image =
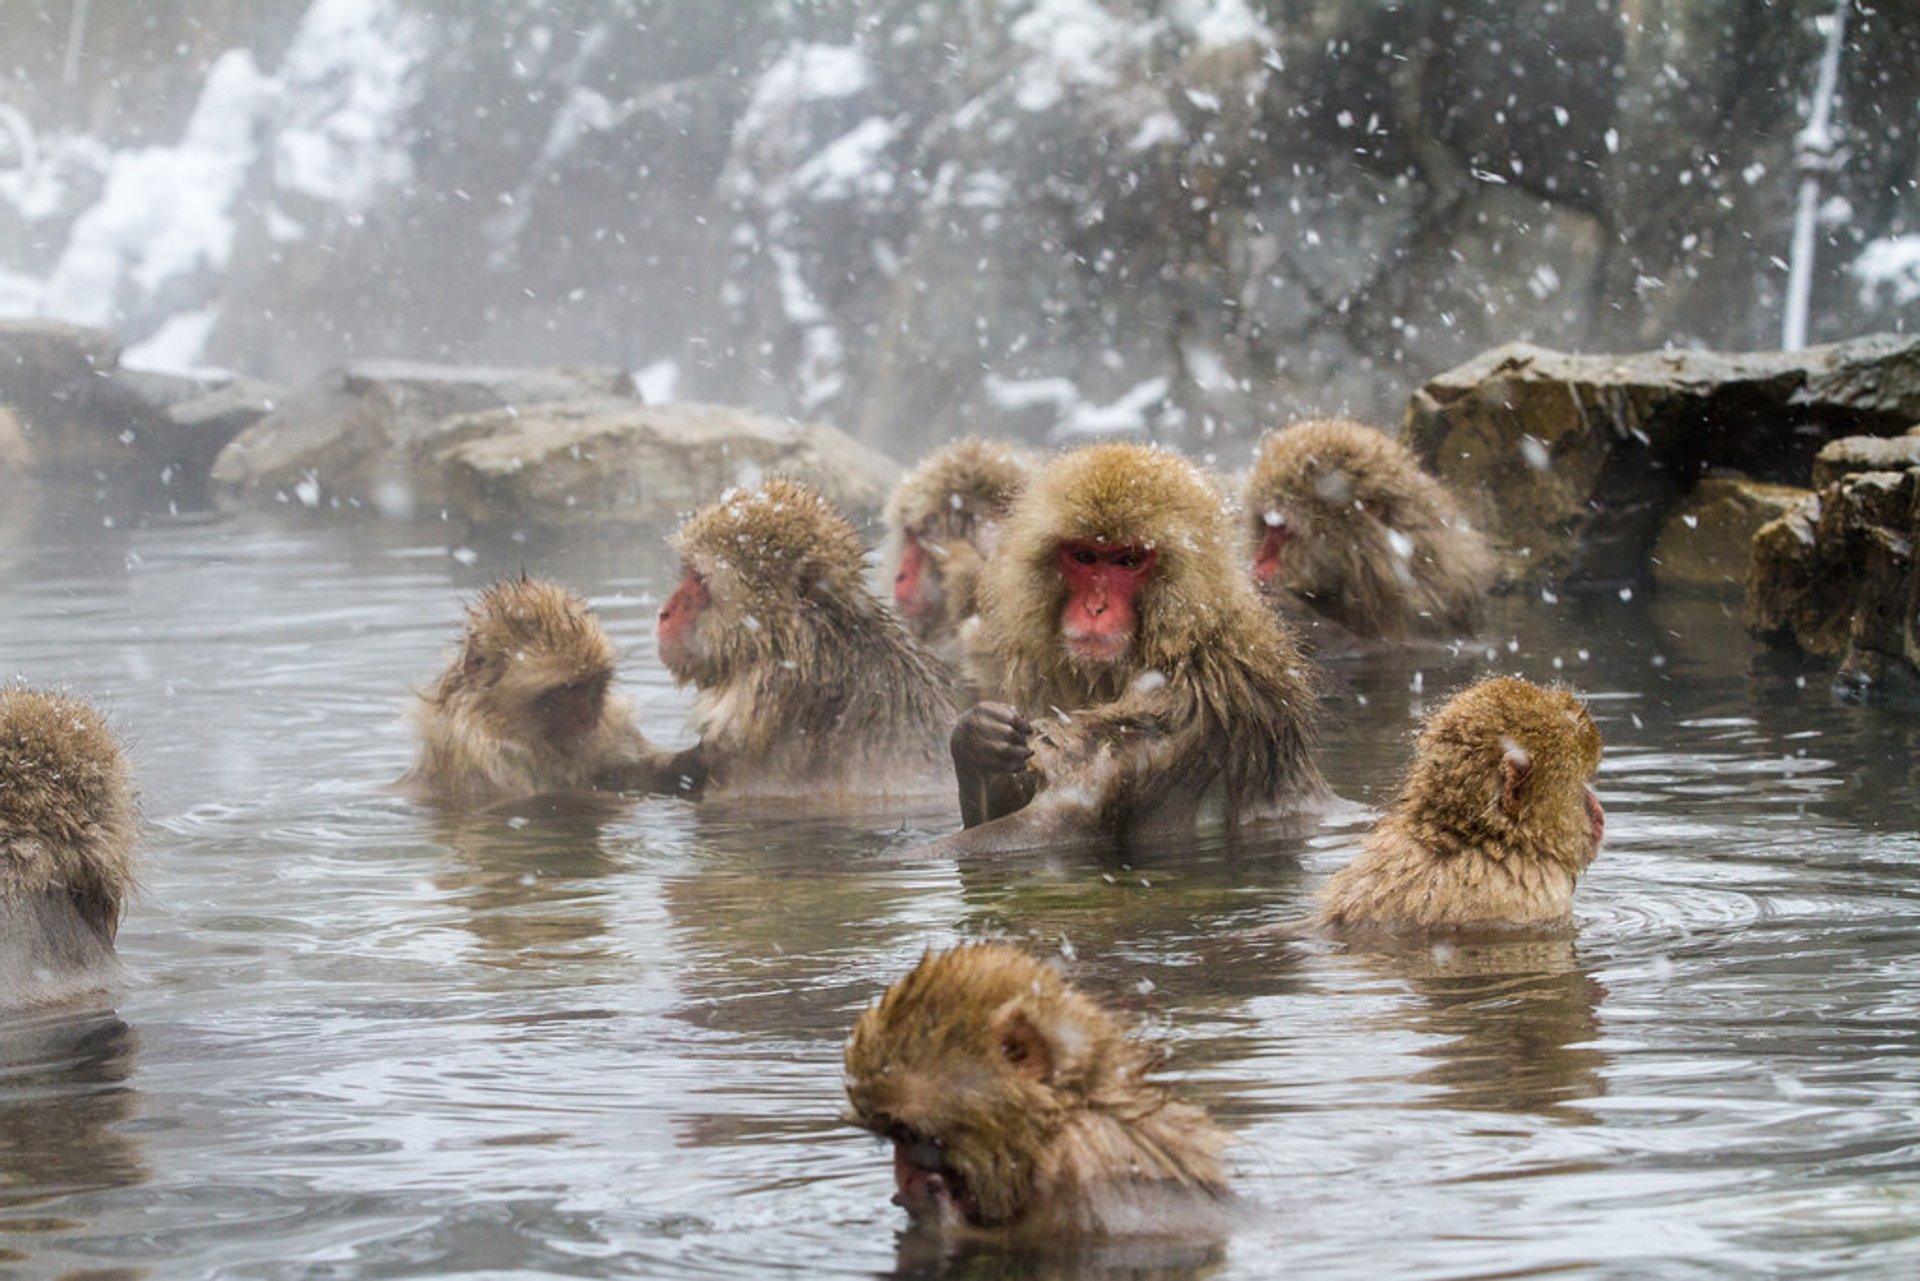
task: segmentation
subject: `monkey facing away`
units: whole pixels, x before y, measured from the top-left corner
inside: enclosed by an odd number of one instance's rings
[[[1039,471],[1016,503],[982,584],[982,625],[1010,701],[978,704],[961,719],[951,743],[966,833],[947,839],[961,849],[1021,848],[1073,836],[1118,837],[1215,821],[1227,824],[1317,809],[1330,797],[1309,753],[1318,679],[1287,630],[1258,598],[1237,558],[1219,493],[1195,466],[1168,452],[1133,444],[1102,444],[1064,454]]]
[[[658,613],[657,635],[661,659],[677,683],[697,690],[691,721],[712,794],[777,795],[833,800],[930,789],[943,771],[945,738],[957,711],[952,676],[939,659],[913,639],[866,585],[863,548],[855,531],[825,498],[798,482],[775,478],[752,490],[733,490],[686,520],[671,540],[683,561],[681,581]]]
[[[1228,1137],[1198,1107],[1175,1100],[1150,1074],[1158,1057],[1052,969],[1011,944],[974,943],[927,955],[860,1016],[844,1051],[848,1121],[893,1142],[897,1203],[917,1221],[948,1232],[997,1231],[1040,1239],[1063,1234],[1165,1233],[1214,1209],[1230,1195],[1219,1157]]]
[[[1323,887],[1314,924],[1335,932],[1407,933],[1440,930],[1551,929],[1569,924],[1575,881],[1596,856],[1604,835],[1605,815],[1588,781],[1599,768],[1601,737],[1586,709],[1572,694],[1512,678],[1493,678],[1458,693],[1430,718],[1418,742],[1415,758],[1395,807],[1371,829],[1358,856]]]
[[[614,645],[582,598],[551,583],[524,577],[492,584],[470,608],[459,646],[446,669],[418,698],[413,715],[419,739],[418,758],[400,785],[415,794],[443,801],[481,803],[555,792],[597,790],[696,790],[700,780],[697,760],[650,745],[634,724],[625,700],[611,690],[617,657]]]
[[[961,628],[976,613],[979,578],[1001,524],[1035,464],[1031,457],[1015,446],[969,438],[948,445],[928,457],[897,485],[883,515],[888,534],[887,564],[895,606],[915,635],[951,661],[960,662]]]
[[[84,700],[9,686],[0,690],[0,1011],[57,1001],[105,986],[118,973],[113,947],[125,900],[133,890],[138,817],[130,775],[121,750],[102,717]]]
[[[1254,577],[1277,608],[1287,611],[1296,599],[1362,638],[1399,642],[1413,637],[1444,638],[1472,633],[1494,578],[1494,560],[1487,544],[1440,482],[1423,471],[1405,445],[1364,424],[1341,419],[1297,423],[1263,438],[1247,487],[1246,508],[1253,515]]]

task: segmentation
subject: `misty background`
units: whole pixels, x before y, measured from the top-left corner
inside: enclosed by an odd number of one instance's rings
[[[0,1],[0,316],[58,318],[114,331],[130,365],[172,371],[224,369],[288,384],[369,355],[474,365],[604,364],[627,368],[649,400],[711,400],[833,422],[903,458],[960,431],[1045,439],[1119,430],[1206,449],[1303,413],[1348,412],[1392,425],[1414,386],[1486,348],[1519,338],[1574,351],[1778,347],[1796,189],[1795,137],[1808,121],[1831,0],[940,0],[502,3],[446,7],[400,0],[256,0],[35,4]],[[1861,0],[1850,10],[1831,109],[1838,146],[1822,168],[1810,341],[1920,326],[1920,5]]]

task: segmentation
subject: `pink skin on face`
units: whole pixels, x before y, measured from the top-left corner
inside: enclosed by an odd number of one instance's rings
[[[1082,658],[1098,662],[1112,662],[1123,656],[1131,645],[1137,623],[1136,593],[1145,585],[1157,559],[1156,549],[1133,544],[1110,544],[1092,540],[1062,542],[1058,554],[1059,569],[1069,593],[1061,623],[1061,632],[1070,651]]]
[[[662,661],[671,670],[677,669],[687,657],[692,636],[700,613],[711,601],[704,581],[697,572],[688,568],[681,582],[659,611],[656,624],[656,636]]]
[[[910,534],[906,536],[899,568],[894,579],[893,592],[896,604],[902,614],[911,618],[917,618],[929,611],[932,603],[931,593],[926,590],[929,556],[916,537]]]
[[[1264,520],[1264,531],[1253,562],[1253,576],[1256,583],[1264,587],[1278,578],[1282,570],[1285,547],[1293,535],[1284,518],[1277,513],[1270,513]]]

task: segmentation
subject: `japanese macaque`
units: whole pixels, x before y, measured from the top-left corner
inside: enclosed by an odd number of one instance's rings
[[[1422,471],[1408,448],[1374,428],[1348,420],[1299,422],[1264,438],[1246,490],[1246,507],[1253,517],[1253,578],[1284,613],[1297,600],[1363,639],[1397,642],[1412,638],[1444,638],[1472,633],[1494,577],[1494,559],[1486,543],[1439,481]]]
[[[900,482],[889,501],[884,518],[888,533],[888,564],[895,606],[916,636],[952,662],[961,662],[960,630],[976,612],[978,584],[984,560],[1014,499],[1022,490],[1035,462],[1022,450],[1003,444],[967,438],[937,451]]]
[[[1373,827],[1356,859],[1331,878],[1321,893],[1315,924],[1327,930],[1391,933],[1492,930],[1548,930],[1569,925],[1575,881],[1596,856],[1604,834],[1604,812],[1589,783],[1601,760],[1601,736],[1584,707],[1572,694],[1510,677],[1483,681],[1456,695],[1431,717],[1419,739],[1413,764],[1394,809]]]
[[[1258,598],[1236,558],[1220,494],[1195,466],[1170,453],[1145,446],[1106,443],[1062,455],[1037,473],[1013,510],[983,580],[981,623],[1010,702],[977,704],[960,720],[951,741],[964,824],[972,830],[950,840],[959,851],[1021,848],[1073,836],[1123,839],[1141,831],[1190,829],[1201,822],[1238,823],[1318,808],[1329,796],[1308,751],[1318,680],[1289,633]]]
[[[0,1010],[60,1001],[107,985],[118,972],[113,950],[124,902],[133,890],[138,818],[131,779],[121,749],[101,716],[86,702],[67,696],[12,687],[0,689]]]
[[[854,530],[822,496],[797,482],[775,478],[752,490],[735,490],[686,520],[671,540],[684,561],[681,581],[658,613],[657,636],[661,658],[677,683],[697,689],[691,721],[713,793],[843,799],[851,794],[882,795],[930,787],[942,772],[942,743],[957,711],[952,676],[937,658],[914,640],[865,584],[863,548]]]
[[[1215,1212],[1229,1194],[1219,1155],[1228,1138],[1198,1107],[1177,1101],[1149,1075],[1159,1057],[1052,969],[1010,944],[978,943],[927,955],[859,1018],[844,1052],[848,1121],[892,1142],[897,1203],[916,1220],[949,1232],[1000,1231],[1037,1240],[1064,1234],[1167,1233]]]
[[[470,607],[461,641],[447,668],[419,697],[414,710],[420,753],[400,786],[416,794],[442,801],[480,803],[558,792],[595,790],[692,791],[702,781],[699,762],[686,753],[675,755],[648,743],[634,724],[626,702],[611,689],[617,657],[614,645],[581,597],[550,583],[523,577],[494,584]]]

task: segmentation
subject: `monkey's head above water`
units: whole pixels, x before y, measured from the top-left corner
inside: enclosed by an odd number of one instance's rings
[[[1501,677],[1481,681],[1453,697],[1431,717],[1421,735],[1401,800],[1411,817],[1466,842],[1500,847],[1520,841],[1520,850],[1575,863],[1576,872],[1593,860],[1604,834],[1604,814],[1588,782],[1598,769],[1602,752],[1601,735],[1584,705],[1568,690],[1542,687],[1521,679]]]
[[[1127,1037],[1116,1021],[1049,967],[1009,944],[979,943],[927,955],[860,1017],[844,1052],[849,1121],[893,1142],[898,1203],[917,1218],[978,1228],[1013,1226],[1046,1201],[1055,1221],[1076,1222],[1076,1208],[1057,1204],[1102,1183],[1159,1182],[1215,1193],[1225,1187],[1214,1156],[1224,1138],[1198,1110],[1175,1102],[1147,1074],[1157,1055]]]
[[[470,607],[455,665],[427,697],[443,700],[457,692],[472,695],[478,708],[499,722],[496,728],[507,736],[539,737],[562,749],[572,746],[598,726],[617,662],[617,651],[583,599],[551,583],[523,577],[494,584]]]
[[[73,898],[90,924],[110,940],[117,929],[122,902],[134,885],[133,862],[139,822],[130,774],[118,743],[98,712],[79,698],[15,687],[0,687],[0,900],[60,888]]]
[[[1189,660],[1196,649],[1225,635],[1243,615],[1261,609],[1235,559],[1221,494],[1195,465],[1167,450],[1132,444],[1103,444],[1063,454],[1041,469],[1015,504],[982,584],[982,616],[991,645],[1007,662],[1006,684],[1013,701],[1023,705],[1083,705],[1150,672],[1171,673]]]
[[[865,584],[864,549],[857,533],[828,500],[803,483],[776,477],[751,490],[734,490],[686,519],[670,541],[683,560],[681,581],[660,612],[658,633],[662,659],[676,680],[706,688],[758,663],[804,661],[822,611],[838,616],[880,614],[880,605]]]

